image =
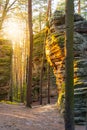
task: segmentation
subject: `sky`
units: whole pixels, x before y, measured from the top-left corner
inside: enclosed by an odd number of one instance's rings
[[[55,10],[58,2],[59,1],[61,0],[53,0],[54,6],[53,4],[54,8]],[[10,2],[13,2],[15,0],[10,0]]]
[[[54,2],[54,9],[55,11],[58,1],[58,0],[54,0],[53,4]]]

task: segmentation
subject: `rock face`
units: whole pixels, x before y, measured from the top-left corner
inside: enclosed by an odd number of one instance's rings
[[[77,14],[75,14],[74,17],[74,55],[74,86],[75,108],[75,119],[76,123],[81,124],[85,123],[86,119],[87,105],[86,107],[87,93],[87,21]],[[60,12],[61,11],[56,11],[53,15],[49,23],[49,27],[47,40],[46,41],[46,55],[49,62],[52,67],[53,65],[54,74],[56,77],[56,81],[58,92],[59,97],[58,100],[58,106],[60,107],[60,111],[63,111],[64,107],[64,95],[65,77],[65,52],[64,48],[65,32],[65,15]]]
[[[33,78],[32,84],[33,82],[32,87],[32,101],[39,101],[40,95],[40,80],[41,70],[43,58],[43,51],[44,41],[45,33],[46,32],[42,31],[41,32],[35,35],[34,34],[34,39],[33,54],[33,64],[32,68]],[[42,91],[43,103],[45,98],[46,100],[46,105],[47,103],[48,89],[47,82],[48,78],[47,80],[47,63],[46,56],[44,56],[44,61],[43,72]],[[53,71],[51,67],[50,70],[50,97],[53,97],[51,98],[56,100],[57,98],[57,93],[55,80],[55,76],[53,75]]]
[[[0,38],[0,100],[8,99],[7,98],[9,90],[9,88],[10,86],[9,87],[11,72],[11,63],[12,51],[12,47],[10,42],[5,40],[1,40]]]

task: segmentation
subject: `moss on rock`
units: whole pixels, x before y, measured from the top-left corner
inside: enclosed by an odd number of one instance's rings
[[[75,14],[74,17],[74,29],[75,27],[74,36],[74,45],[73,49],[74,53],[74,86],[75,108],[75,119],[76,123],[81,123],[79,124],[85,123],[86,119],[85,114],[86,116],[86,112],[85,110],[86,106],[87,90],[87,57],[87,38],[86,40],[87,33],[84,32],[87,32],[87,21],[85,20],[80,16]],[[65,22],[65,15],[61,13],[59,12],[61,11],[56,11],[50,21],[50,29],[46,42],[46,53],[47,59],[50,64],[53,68],[54,74],[56,78],[56,81],[58,93],[58,101],[57,103],[60,110],[61,111],[63,112],[64,110],[64,95],[65,77],[65,40],[65,27],[66,29]],[[86,31],[83,29],[86,28]],[[79,117],[79,118],[76,117],[80,116]]]

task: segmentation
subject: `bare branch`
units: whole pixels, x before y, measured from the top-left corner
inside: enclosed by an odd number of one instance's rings
[[[14,0],[9,6],[7,9],[7,11],[15,4],[17,0]]]

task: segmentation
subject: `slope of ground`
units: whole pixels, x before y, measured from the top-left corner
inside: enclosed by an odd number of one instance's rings
[[[21,105],[10,105],[2,103],[0,103],[0,130],[64,130],[64,124],[63,117],[59,114],[57,109],[56,109],[55,105],[50,105],[34,107],[31,109],[27,108],[23,105],[19,104]],[[85,130],[85,126],[76,126],[76,129],[74,130]]]

